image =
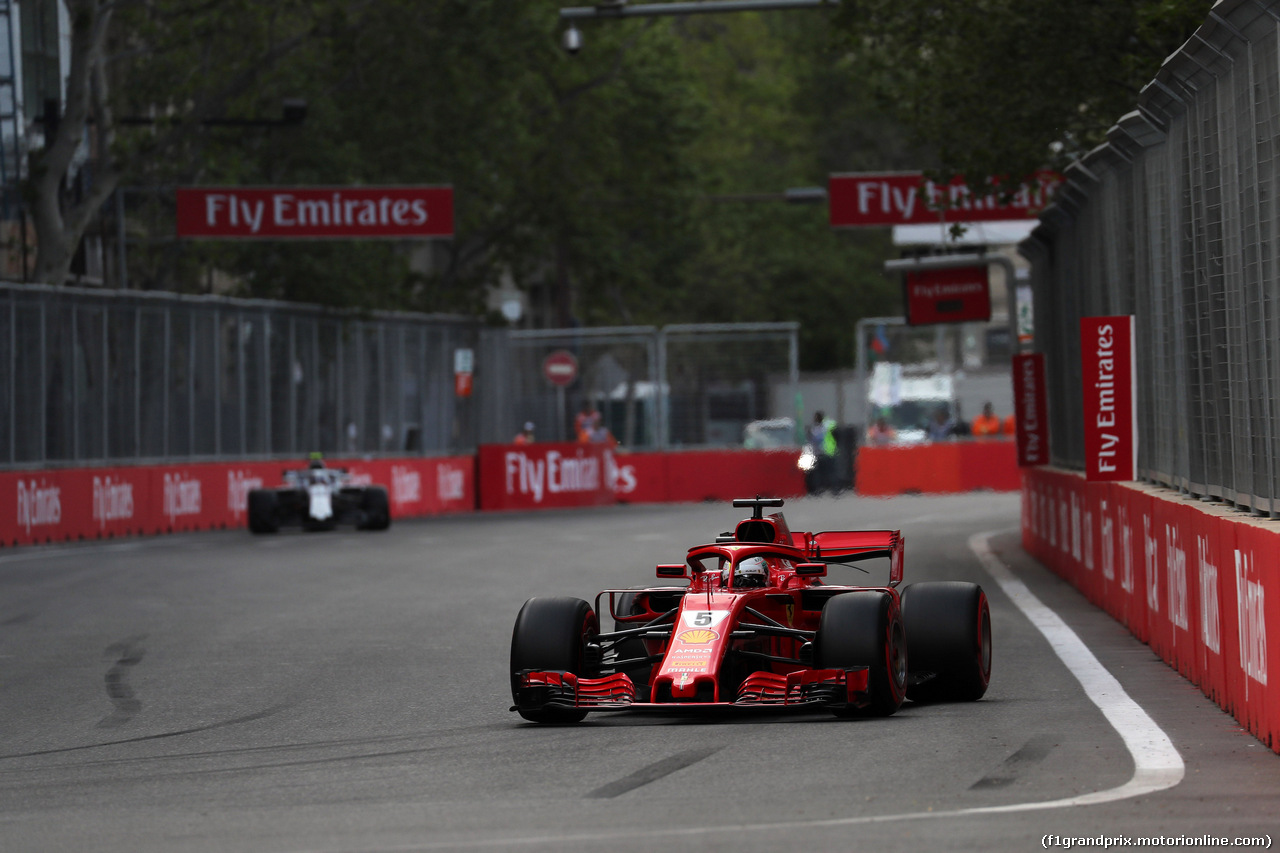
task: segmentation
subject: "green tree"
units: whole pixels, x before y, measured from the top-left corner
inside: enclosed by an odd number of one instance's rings
[[[117,184],[155,190],[130,193],[130,275],[134,285],[181,290],[234,287],[241,294],[357,307],[481,313],[487,287],[509,276],[553,307],[551,322],[600,324],[793,319],[802,321],[804,365],[814,369],[853,363],[852,329],[858,317],[895,311],[897,290],[878,270],[889,249],[885,233],[832,233],[822,208],[725,200],[824,182],[828,172],[916,165],[902,133],[858,80],[859,69],[829,37],[829,14],[801,12],[615,22],[589,28],[587,47],[574,57],[559,49],[558,2],[490,0],[287,0],[269,5],[242,0],[157,0],[113,3],[74,0],[106,45],[85,61],[104,82],[82,121],[69,102],[65,138],[73,152],[88,126],[99,144],[91,168],[97,203]],[[450,184],[455,188],[456,239],[433,244],[184,242],[173,239],[172,185],[191,184]],[[218,119],[275,117],[285,97],[305,98],[309,113],[301,126],[229,128]],[[155,117],[150,126],[120,125],[118,115]],[[76,229],[68,229],[63,248],[75,246]],[[48,265],[46,281],[66,277]],[[40,190],[65,208],[68,198]]]
[[[801,358],[804,369],[827,369],[854,364],[854,325],[860,317],[899,312],[896,286],[881,273],[881,263],[892,250],[885,231],[832,232],[824,206],[790,206],[777,199],[785,188],[826,184],[828,173],[861,169],[886,169],[910,167],[913,155],[896,128],[858,84],[830,37],[828,16],[821,13],[770,13],[687,19],[675,23],[686,62],[702,85],[708,114],[692,154],[701,194],[693,216],[697,228],[698,250],[685,271],[687,286],[662,303],[663,310],[687,320],[742,321],[798,320],[801,324]],[[743,200],[772,194],[776,200]]]
[[[976,0],[959,4],[934,0],[861,0],[843,5],[838,22],[849,58],[889,110],[910,130],[917,146],[932,152],[932,165],[939,174],[963,174],[979,180],[992,174],[1016,180],[1040,167],[1062,167],[1104,140],[1107,129],[1134,104],[1138,91],[1152,78],[1163,59],[1181,45],[1205,19],[1213,0],[1083,0],[1066,4],[1052,0]]]
[[[123,181],[200,173],[203,122],[232,114],[265,74],[290,57],[319,32],[326,3],[286,0],[266,6],[243,0],[66,0],[71,26],[70,55],[65,100],[56,131],[46,127],[45,147],[33,154],[24,192],[37,234],[36,279],[51,283],[64,282],[77,245],[102,204]],[[154,118],[146,127],[119,121],[119,116]],[[78,175],[81,192],[68,191],[71,176]]]

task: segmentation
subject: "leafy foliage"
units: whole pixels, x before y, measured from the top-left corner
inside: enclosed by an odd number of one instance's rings
[[[941,175],[1009,176],[1015,180],[1045,166],[1062,167],[1104,140],[1107,129],[1134,104],[1138,92],[1152,77],[1165,57],[1178,48],[1205,19],[1213,0],[1079,0],[1070,4],[1048,0],[976,0],[957,4],[936,0],[861,0],[843,5],[839,21],[849,55],[885,105],[910,130],[917,145],[933,152],[933,169]]]
[[[899,132],[839,62],[826,15],[782,13],[616,22],[587,28],[587,45],[576,57],[559,50],[558,2],[486,0],[369,0],[359,3],[295,0],[269,5],[237,0],[163,0],[133,7],[117,21],[115,76],[121,113],[160,115],[157,126],[125,131],[121,150],[129,153],[128,185],[145,188],[187,184],[450,184],[455,188],[456,239],[424,247],[387,243],[174,243],[167,192],[132,191],[130,271],[134,285],[191,290],[233,280],[242,294],[359,307],[483,313],[486,289],[507,278],[530,292],[549,325],[784,320],[802,321],[802,356],[808,369],[852,364],[852,326],[863,313],[896,313],[896,293],[878,269],[889,248],[884,234],[832,234],[823,208],[731,200],[738,195],[778,196],[786,187],[823,184],[829,171],[910,166]],[[309,111],[304,125],[251,129],[208,125],[207,117],[273,117],[285,97],[305,98]]]
[[[1023,174],[1088,149],[1131,103],[1160,60],[1202,21],[1210,0],[973,0],[858,0],[839,12],[801,11],[616,21],[585,27],[585,45],[575,57],[559,50],[558,2],[489,0],[71,0],[75,21],[111,22],[100,83],[91,88],[100,112],[66,134],[71,146],[95,120],[103,146],[91,171],[98,193],[117,180],[129,187],[129,270],[134,286],[198,291],[230,284],[239,294],[358,307],[484,313],[487,289],[506,280],[529,292],[545,325],[800,320],[802,367],[819,370],[853,364],[853,326],[860,317],[900,313],[898,287],[879,270],[892,249],[884,231],[832,232],[823,207],[788,206],[780,200],[785,188],[823,185],[831,172],[930,168],[972,174]],[[451,184],[455,190],[456,239],[438,243],[183,243],[172,239],[172,186],[188,184]],[[283,98],[306,99],[307,121],[298,125],[227,127],[225,119],[278,117]],[[113,116],[154,117],[150,125],[120,124]]]

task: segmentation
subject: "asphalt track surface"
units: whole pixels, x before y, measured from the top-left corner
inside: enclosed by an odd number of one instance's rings
[[[794,529],[902,528],[908,580],[976,580],[989,592],[996,656],[991,689],[979,703],[907,705],[888,719],[844,721],[822,713],[681,717],[599,714],[574,727],[536,727],[511,713],[507,669],[511,625],[522,602],[535,594],[592,597],[602,587],[650,583],[655,563],[679,560],[688,546],[729,528],[743,513],[724,505],[656,506],[404,521],[384,533],[216,533],[0,551],[0,851],[819,850],[1041,850],[1044,837],[1279,837],[1280,760],[1112,620],[1020,551],[1016,495],[978,495],[882,501],[846,497],[796,500],[784,509]]]

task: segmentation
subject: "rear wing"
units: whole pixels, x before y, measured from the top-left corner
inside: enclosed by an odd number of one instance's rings
[[[813,534],[793,534],[796,546],[804,548],[808,557],[816,562],[833,563],[885,557],[890,558],[890,587],[902,581],[905,538],[896,530],[868,530],[863,531],[832,531]]]

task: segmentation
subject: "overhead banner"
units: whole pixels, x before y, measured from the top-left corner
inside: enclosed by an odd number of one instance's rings
[[[907,323],[912,326],[968,322],[984,322],[990,320],[991,310],[988,271],[986,264],[967,267],[913,271],[905,274],[905,302]]]
[[[381,187],[190,187],[177,189],[177,236],[189,239],[261,239],[278,240],[301,239],[418,239],[451,237],[454,232],[452,187],[385,186]]]
[[[829,177],[828,192],[830,226],[835,227],[884,227],[900,225],[1013,220],[1034,218],[1051,202],[1053,193],[1063,180],[1057,173],[1045,170],[1037,173],[1008,198],[1003,199],[995,193],[977,197],[960,177],[942,185],[926,179],[922,172],[836,174]]]
[[[1044,355],[1040,353],[1014,355],[1012,364],[1013,389],[1016,425],[1017,459],[1020,467],[1049,464],[1047,401]]]
[[[1137,442],[1134,336],[1133,315],[1082,318],[1080,323],[1086,479],[1092,481],[1136,480],[1136,455]]]

